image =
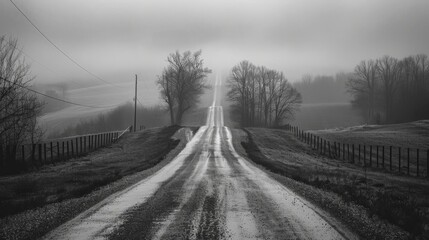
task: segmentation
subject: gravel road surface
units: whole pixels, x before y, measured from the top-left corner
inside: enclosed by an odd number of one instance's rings
[[[124,190],[117,193],[48,234],[44,239],[347,239],[352,238],[323,212],[269,176],[252,163],[238,155],[233,146],[230,130],[223,125],[223,111],[218,102],[216,90],[220,84],[218,79],[215,84],[214,103],[209,107],[206,126],[201,127],[182,152],[167,165],[151,176]]]

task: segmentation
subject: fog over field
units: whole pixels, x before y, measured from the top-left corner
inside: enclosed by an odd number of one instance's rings
[[[428,40],[429,34],[424,23],[429,22],[429,1],[392,1],[388,0],[372,1],[244,1],[199,1],[195,0],[175,1],[142,1],[134,0],[120,1],[56,1],[50,0],[30,1],[16,0],[15,3],[42,32],[70,57],[94,75],[89,74],[62,54],[37,32],[9,1],[1,1],[0,6],[1,34],[18,39],[18,47],[23,50],[26,61],[31,64],[31,73],[36,77],[33,84],[38,85],[65,82],[69,87],[67,99],[77,103],[100,106],[116,105],[133,100],[134,74],[139,78],[138,96],[143,105],[150,106],[162,104],[155,81],[165,66],[168,54],[177,50],[202,50],[205,65],[217,72],[227,72],[236,64],[243,59],[281,71],[290,82],[300,81],[305,74],[333,76],[339,72],[351,72],[362,59],[376,58],[387,54],[399,58],[414,54],[429,52]],[[54,119],[89,116],[111,109],[86,109],[79,107],[67,107],[60,111],[45,115],[41,119],[47,126]],[[303,94],[304,104],[308,95]],[[97,85],[88,88],[86,84]],[[228,74],[222,74],[226,80]]]

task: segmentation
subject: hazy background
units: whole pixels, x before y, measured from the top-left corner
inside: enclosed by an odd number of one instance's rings
[[[166,64],[166,57],[170,52],[202,49],[206,65],[215,71],[223,73],[243,59],[284,72],[287,78],[292,82],[300,80],[303,74],[333,76],[339,72],[351,72],[356,64],[365,59],[376,58],[386,54],[399,58],[414,54],[429,52],[429,32],[426,27],[429,20],[429,1],[417,0],[406,1],[398,0],[361,1],[343,0],[314,1],[304,0],[289,1],[279,0],[263,1],[249,0],[219,1],[195,0],[175,1],[155,0],[151,1],[129,0],[114,1],[96,0],[89,1],[79,0],[68,1],[40,0],[36,1],[22,0],[14,1],[31,20],[56,44],[84,67],[105,80],[116,84],[115,86],[107,85],[84,72],[62,55],[39,34],[12,5],[8,0],[0,1],[0,34],[16,38],[27,55],[26,60],[32,64],[32,72],[36,77],[35,84],[47,84],[67,82],[67,98],[72,101],[97,105],[116,105],[133,99],[134,73],[139,75],[139,97],[144,105],[158,105],[160,101],[155,83],[156,77]],[[45,120],[76,115],[76,111],[84,113],[92,110],[71,107],[57,115],[45,116]],[[102,84],[87,88],[88,84]]]

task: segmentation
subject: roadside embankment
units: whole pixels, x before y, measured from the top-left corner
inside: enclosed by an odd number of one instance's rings
[[[0,186],[1,198],[0,203],[3,218],[0,219],[0,239],[32,239],[40,237],[94,205],[110,195],[127,187],[151,175],[173,159],[184,147],[192,134],[190,129],[186,129],[175,126],[169,127],[148,129],[144,131],[129,134],[119,141],[107,148],[100,149],[84,157],[71,160],[55,166],[46,166],[39,171],[0,179]]]
[[[373,171],[345,162],[331,159],[321,156],[314,150],[296,140],[292,134],[284,130],[256,128],[249,128],[244,131],[240,130],[233,130],[235,147],[242,155],[246,155],[255,163],[270,172],[271,176],[289,187],[302,196],[339,219],[364,239],[390,239],[427,238],[428,210],[429,181]]]

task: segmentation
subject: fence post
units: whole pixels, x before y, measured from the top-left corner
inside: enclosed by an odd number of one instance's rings
[[[31,157],[32,162],[34,165],[35,161],[35,144],[32,144]],[[10,154],[7,155],[10,156]]]
[[[92,150],[93,149],[92,140],[92,135],[90,135],[88,136],[89,146],[89,150]]]
[[[350,144],[347,143],[347,161],[350,161]]]
[[[376,164],[378,169],[379,165],[379,147],[377,144],[376,149],[376,159],[377,163]]]
[[[390,167],[390,171],[392,171],[392,145],[391,147],[390,145],[389,150],[390,148],[389,153],[390,151],[389,155]]]
[[[60,145],[58,141],[57,144],[57,161],[60,161]]]
[[[359,143],[358,148],[358,161],[360,165],[361,159],[361,146]]]
[[[345,143],[343,143],[343,160],[345,160]]]
[[[370,145],[370,150],[369,155],[370,159],[369,166],[372,167],[372,145]]]
[[[352,145],[352,162],[354,165],[355,161],[355,147],[353,143]]]
[[[3,166],[4,164],[3,151],[3,147],[0,143],[0,166]]]
[[[25,165],[26,160],[25,162],[25,147],[23,144],[21,147],[22,161]],[[2,148],[1,151],[3,150]]]
[[[71,140],[71,156],[74,157],[75,156],[74,147],[73,140]]]
[[[69,146],[69,142],[68,140],[66,144],[67,146],[67,158],[70,158],[70,151]]]
[[[43,147],[44,149],[44,162],[47,163],[47,149],[46,144],[45,142]]]
[[[366,168],[366,145],[363,145],[363,151],[364,155],[363,153],[363,159],[364,165]]]
[[[410,148],[407,148],[407,175],[410,175]]]
[[[399,171],[401,174],[401,147],[399,147]]]
[[[382,166],[384,170],[385,167],[385,146],[382,146]]]
[[[333,149],[334,157],[335,159],[337,154],[336,145],[336,141],[334,141],[333,144]]]
[[[87,136],[83,136],[84,151],[86,154],[87,150],[87,145],[86,147],[87,141]]]
[[[417,149],[417,178],[419,175],[419,149]]]
[[[331,151],[330,141],[328,141],[328,145],[329,157],[332,158]]]
[[[319,136],[317,136],[317,150],[319,150]]]
[[[62,159],[64,162],[65,158],[65,143],[66,142],[62,141]]]
[[[83,138],[81,135],[80,140],[80,148],[82,155],[84,153],[83,142]]]
[[[52,164],[54,162],[53,149],[53,143],[51,140],[50,144],[51,162]]]
[[[429,150],[427,150],[427,160],[426,158],[427,162],[427,170],[426,168],[427,172],[426,170],[427,174],[427,178],[429,178]]]
[[[326,155],[327,150],[326,152],[327,143],[325,138],[323,141],[324,143],[323,150],[323,154]]]
[[[43,164],[42,155],[42,144],[38,144],[38,151],[39,161],[41,165]]]

